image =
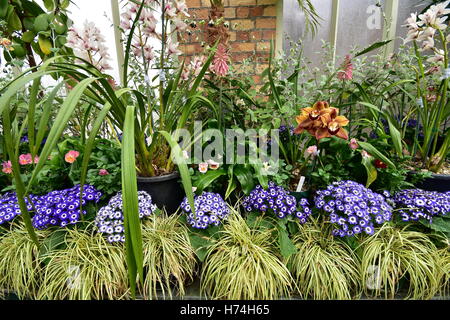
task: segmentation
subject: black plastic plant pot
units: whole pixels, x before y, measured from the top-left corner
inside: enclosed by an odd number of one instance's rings
[[[178,209],[185,196],[185,193],[180,181],[180,176],[178,172],[175,172],[167,175],[154,177],[137,177],[138,191],[144,191],[151,195],[153,203],[156,204],[159,209],[165,209],[168,214],[174,214]]]
[[[416,187],[424,190],[431,191],[446,192],[450,191],[450,175],[434,174],[432,176],[417,184]]]

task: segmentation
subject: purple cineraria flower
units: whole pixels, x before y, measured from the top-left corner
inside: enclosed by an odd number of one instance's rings
[[[374,233],[374,224],[380,225],[391,219],[393,208],[385,197],[366,188],[362,185],[353,181],[340,181],[330,185],[324,190],[318,191],[315,200],[316,207],[320,208],[329,214],[330,220],[336,227],[333,231],[333,235],[341,237],[352,236],[363,232],[370,235]]]
[[[95,224],[98,229],[98,232],[103,234],[106,236],[109,243],[118,242],[124,242],[125,240],[124,218],[123,213],[123,205],[121,192],[119,192],[111,198],[107,205],[101,208],[98,212],[95,220]],[[153,214],[157,208],[155,204],[152,203],[152,198],[146,191],[138,191],[138,209],[140,220]]]
[[[32,221],[34,227],[41,230],[51,226],[57,226],[64,227],[70,224],[74,224],[78,222],[80,217],[80,186],[78,185],[69,189],[53,191],[45,195],[41,196],[29,195],[25,200],[28,212],[34,211],[34,215]],[[0,224],[10,221],[21,213],[15,192],[9,193],[0,197]],[[86,184],[83,191],[82,202],[83,206],[89,201],[97,203],[103,195],[93,187]],[[81,214],[87,213],[83,210]]]
[[[37,202],[36,211],[33,220],[33,226],[38,229],[44,229],[53,226],[57,226],[64,227],[71,224],[75,224],[79,222],[81,215],[87,214],[85,210],[80,210],[80,205],[84,206],[89,202],[98,203],[103,194],[92,186],[88,185],[84,186],[80,204],[80,184],[68,189],[53,191],[39,198]]]
[[[264,212],[269,211],[281,219],[291,215],[297,217],[302,224],[306,223],[307,219],[311,213],[311,209],[309,207],[309,203],[307,199],[303,198],[297,201],[295,197],[289,194],[290,193],[280,186],[277,186],[274,182],[270,182],[267,191],[260,184],[243,200],[243,205],[247,212],[256,211],[260,211]]]
[[[432,191],[427,191],[419,189],[410,189],[408,190],[403,190],[395,194],[393,198],[393,201],[398,209],[403,221],[416,221],[422,218],[427,219],[431,224],[433,216],[446,215],[450,210],[450,192],[443,193]]]
[[[216,226],[220,224],[222,220],[226,219],[230,211],[226,203],[219,194],[208,192],[203,192],[202,194],[194,197],[195,216],[193,212],[187,198],[185,198],[181,204],[181,208],[187,215],[187,222],[194,228],[201,229],[205,229],[212,225]]]

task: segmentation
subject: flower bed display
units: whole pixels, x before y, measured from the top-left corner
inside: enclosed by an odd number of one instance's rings
[[[305,43],[292,43],[291,51],[277,59],[272,45],[267,68],[260,77],[265,85],[256,87],[246,69],[247,61],[231,64],[230,28],[225,15],[203,22],[189,14],[185,1],[124,1],[119,29],[125,56],[119,81],[110,75],[110,56],[100,29],[88,21],[81,29],[72,24],[66,2],[45,1],[45,5],[20,6],[17,1],[0,2],[0,18],[11,16],[0,27],[0,42],[6,61],[5,77],[0,79],[1,154],[0,194],[0,292],[13,292],[21,299],[157,299],[186,298],[189,286],[196,283],[200,295],[209,299],[327,299],[394,298],[401,292],[406,299],[428,299],[449,294],[450,190],[428,191],[417,187],[433,174],[445,174],[450,162],[449,98],[449,30],[450,1],[434,4],[420,14],[412,14],[406,23],[407,39],[395,55],[376,54],[390,42],[377,42],[364,49],[354,49],[334,65],[326,54],[321,69],[312,71],[302,51]],[[201,33],[206,30],[207,41],[200,55],[185,60],[176,38]],[[312,6],[303,6],[313,24],[317,13]],[[212,11],[222,12],[222,1],[212,1]],[[52,76],[56,84],[47,85]]]

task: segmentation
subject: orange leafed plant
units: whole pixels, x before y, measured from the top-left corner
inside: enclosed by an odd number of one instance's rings
[[[313,107],[308,107],[301,110],[301,115],[297,116],[296,120],[298,125],[294,132],[297,134],[307,131],[318,140],[329,137],[335,136],[347,140],[348,138],[348,133],[343,127],[348,126],[349,120],[345,117],[339,115],[339,109],[332,107],[325,101],[320,101],[315,103]]]

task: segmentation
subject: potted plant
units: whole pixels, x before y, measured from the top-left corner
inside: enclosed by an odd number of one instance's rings
[[[425,13],[419,15],[413,14],[406,20],[409,31],[405,42],[413,42],[417,65],[412,67],[416,73],[417,103],[413,111],[416,115],[417,120],[414,139],[411,153],[416,159],[417,168],[432,172],[432,177],[424,181],[419,187],[437,191],[450,191],[450,177],[448,170],[448,154],[450,150],[450,134],[446,129],[445,124],[450,114],[450,106],[448,98],[449,82],[450,75],[448,46],[450,38],[445,20],[450,12],[448,8],[449,1],[430,6]],[[431,55],[424,54],[431,51]]]

